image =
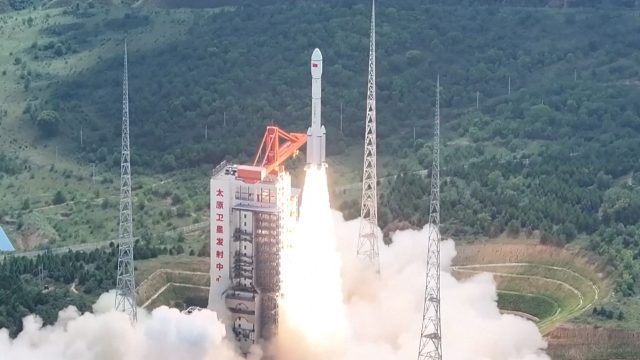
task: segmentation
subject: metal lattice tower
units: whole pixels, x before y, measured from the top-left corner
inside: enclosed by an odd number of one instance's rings
[[[440,87],[438,74],[436,97],[436,106],[434,126],[433,158],[431,188],[430,211],[429,217],[428,250],[426,284],[418,360],[442,360],[440,296],[440,233],[439,229],[440,223],[440,169],[439,165],[440,129]]]
[[[119,249],[117,281],[115,305],[117,311],[122,311],[129,315],[131,321],[135,322],[137,318],[135,287],[133,250],[134,249],[132,218],[131,181],[129,130],[128,74],[127,65],[127,46],[125,40],[124,51],[123,98],[122,139],[121,174],[121,193],[119,217]]]
[[[357,255],[366,260],[379,272],[379,260],[377,224],[377,185],[376,162],[376,111],[375,78],[375,2],[372,1],[369,66],[367,102],[364,160],[363,182],[361,213],[361,220],[357,250]]]

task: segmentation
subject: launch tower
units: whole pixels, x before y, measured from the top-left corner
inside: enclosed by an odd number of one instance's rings
[[[128,89],[127,48],[125,41],[124,50],[123,95],[122,139],[121,162],[121,186],[119,214],[119,249],[115,306],[117,311],[125,312],[130,318],[131,322],[137,321],[137,315],[134,270],[134,258],[133,254],[134,248],[132,217],[131,182],[130,152],[129,139],[129,112]]]
[[[420,338],[418,360],[442,360],[442,345],[440,299],[441,292],[440,287],[440,168],[439,164],[440,154],[440,87],[438,74],[436,94],[436,103],[434,127],[433,155],[430,202],[429,229],[427,241],[428,256],[427,260],[426,285],[424,298],[423,317]]]
[[[375,66],[375,2],[372,0],[372,6],[370,40],[369,67],[365,132],[364,165],[362,186],[361,219],[357,249],[357,255],[365,260],[379,273],[380,269],[379,260],[379,241],[377,215],[377,181],[376,158],[376,96],[375,81],[376,77]]]
[[[297,215],[299,204],[298,200],[299,190],[291,188],[291,176],[284,170],[283,161],[296,153],[306,140],[306,134],[286,133],[276,127],[269,126],[266,131],[253,165],[232,165],[224,162],[214,169],[210,184],[211,210],[211,281],[209,308],[221,314],[227,314],[226,322],[241,351],[248,353],[250,346],[262,338],[269,339],[276,334],[278,322],[278,304],[280,289],[280,252],[286,237],[290,234]]]
[[[312,107],[311,126],[306,133],[287,133],[272,125],[267,128],[252,165],[234,165],[223,162],[214,169],[210,184],[211,283],[208,307],[221,315],[240,348],[246,354],[259,339],[271,339],[278,330],[278,304],[280,296],[280,255],[283,249],[290,244],[289,239],[298,216],[300,190],[291,187],[291,177],[282,164],[307,142],[307,168],[325,166],[326,131],[321,122],[321,92],[322,56],[319,49],[314,49],[310,64],[312,80]]]

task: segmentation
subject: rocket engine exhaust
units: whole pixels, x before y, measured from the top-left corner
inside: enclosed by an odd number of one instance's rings
[[[319,49],[316,48],[313,52],[311,58],[312,94],[312,108],[311,125],[307,132],[307,157],[306,168],[313,166],[320,168],[326,165],[325,159],[326,137],[326,131],[324,126],[321,122],[321,88],[322,66],[322,55]]]

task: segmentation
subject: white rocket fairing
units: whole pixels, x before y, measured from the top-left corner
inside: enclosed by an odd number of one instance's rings
[[[322,65],[322,55],[319,49],[316,48],[313,52],[311,58],[312,93],[312,107],[311,126],[308,130],[307,135],[307,166],[321,166],[325,165],[326,132],[325,128],[321,123],[321,87]]]

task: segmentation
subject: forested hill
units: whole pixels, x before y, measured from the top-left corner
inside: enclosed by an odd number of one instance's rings
[[[133,34],[130,40],[131,111],[133,119],[139,119],[131,129],[140,149],[133,154],[138,163],[164,171],[205,162],[216,162],[225,156],[253,152],[245,143],[256,143],[265,122],[274,121],[292,130],[305,130],[308,121],[309,91],[307,64],[310,51],[316,46],[322,48],[325,60],[324,89],[325,119],[335,142],[334,153],[362,137],[362,109],[364,105],[368,27],[368,7],[324,2],[320,5],[310,4],[255,6],[212,14],[204,13],[195,17],[186,35],[173,43],[141,51]],[[392,7],[379,6],[378,71],[379,131],[383,147],[405,146],[393,139],[417,126],[419,135],[428,135],[427,117],[431,114],[435,74],[441,72],[443,84],[443,106],[450,111],[458,111],[475,105],[476,91],[480,91],[488,116],[503,103],[529,107],[552,95],[551,88],[570,86],[583,93],[585,85],[631,81],[638,68],[632,58],[637,42],[629,35],[638,31],[637,19],[632,15],[615,14],[462,7],[430,7],[419,1],[406,1]],[[102,161],[117,148],[118,112],[121,61],[119,53],[91,69],[57,80],[48,102],[65,120],[63,130],[76,129],[83,122],[91,146],[87,151]],[[137,12],[118,20],[106,21],[96,30],[79,26],[63,29],[62,42],[83,47],[98,31],[124,29],[134,33],[153,23],[153,14]],[[340,139],[336,131],[340,102],[344,103],[348,121],[344,132],[346,139]],[[502,98],[509,74],[512,78],[515,101]],[[598,87],[586,91],[587,96],[602,96],[593,91],[609,92],[623,89]],[[205,125],[219,142],[204,141]],[[32,114],[35,118],[44,107],[34,101]],[[545,124],[524,122],[513,126],[537,127]],[[581,82],[573,83],[574,69],[579,72]],[[605,94],[599,102],[605,102],[614,94]],[[546,106],[553,105],[554,98],[548,98]],[[221,126],[226,112],[227,128]],[[531,137],[539,137],[543,134],[522,134]],[[563,132],[541,129],[556,134]]]
[[[430,5],[467,6],[530,7],[569,8],[626,9],[632,9],[640,6],[636,0],[430,0],[426,3]],[[236,6],[267,5],[277,4],[281,0],[146,0],[142,2],[147,5],[163,7],[171,7],[206,8],[222,6]],[[31,7],[57,7],[73,4],[73,1],[57,0],[0,0],[0,11],[20,10]],[[364,2],[352,0],[341,0],[340,4],[360,4]],[[114,3],[110,0],[89,0],[95,3],[109,4]],[[136,4],[138,0],[123,0],[123,4]]]
[[[401,2],[381,1],[377,3],[378,147],[381,174],[406,172],[381,193],[381,226],[404,220],[416,226],[426,223],[428,183],[410,172],[429,167],[436,73],[441,75],[443,116],[442,205],[445,230],[456,237],[540,231],[544,241],[561,245],[583,236],[595,251],[613,256],[626,274],[619,288],[631,295],[640,283],[640,268],[634,260],[640,256],[640,190],[636,174],[640,168],[640,43],[634,34],[640,33],[640,19],[632,9],[636,2],[570,0],[566,9],[557,1],[438,1],[406,0]],[[62,143],[77,143],[79,127],[84,128],[84,145],[73,145],[85,160],[118,168],[120,143],[122,39],[128,35],[131,114],[132,162],[139,172],[159,173],[205,164],[212,166],[226,157],[244,160],[252,154],[265,125],[272,121],[291,131],[303,131],[308,127],[310,102],[309,57],[314,47],[322,48],[324,59],[323,90],[323,120],[327,126],[331,159],[360,150],[363,134],[370,3],[351,1],[272,1],[207,10],[158,9],[150,5],[172,3],[159,1],[125,10],[89,3],[65,7],[65,21],[54,20],[42,29],[38,40],[15,57],[14,64],[29,100],[24,104],[24,122]],[[106,44],[110,44],[93,65],[62,75],[45,74],[40,69],[52,59],[77,60]],[[355,213],[356,203],[336,204],[348,213]],[[345,121],[342,135],[338,129],[341,103]]]

